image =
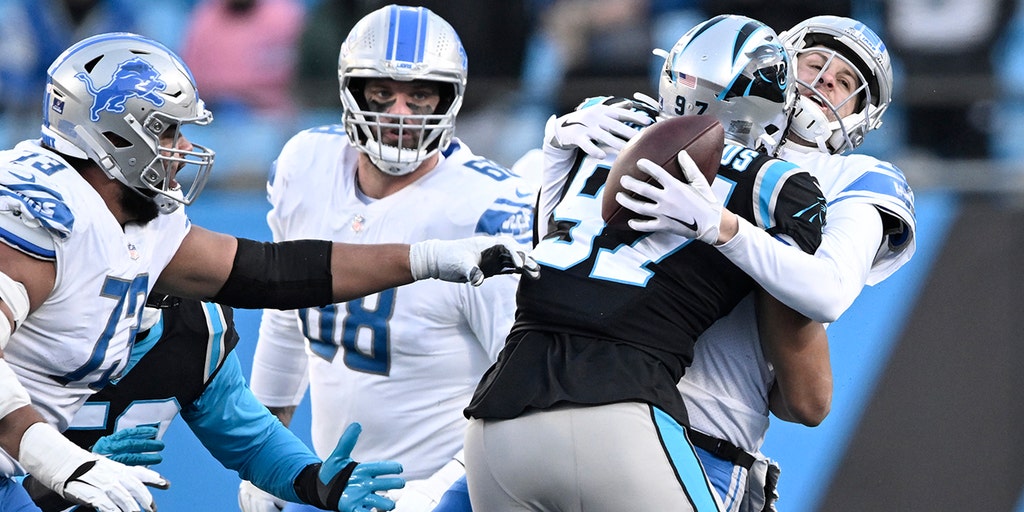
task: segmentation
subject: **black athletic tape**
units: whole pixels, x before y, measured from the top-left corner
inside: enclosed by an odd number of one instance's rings
[[[240,238],[231,273],[221,290],[211,300],[215,302],[238,308],[259,308],[292,309],[323,306],[333,303],[333,288],[330,263],[331,259],[332,243],[328,241],[314,240],[303,240],[274,243],[263,243]]]

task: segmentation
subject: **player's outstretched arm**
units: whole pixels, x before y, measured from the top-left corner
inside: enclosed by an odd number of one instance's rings
[[[525,273],[535,278],[540,266],[512,240],[483,236],[454,240],[428,240],[410,245],[400,244],[359,245],[310,240],[264,243],[241,239],[193,226],[157,283],[157,291],[176,296],[202,299],[240,308],[296,309],[347,301],[386,289],[429,278],[459,283],[481,284],[484,278],[504,273]]]
[[[323,463],[309,466],[301,472],[295,483],[295,491],[303,501],[323,509],[345,512],[354,512],[373,508],[379,510],[391,510],[396,506],[393,501],[379,494],[405,486],[405,480],[397,475],[403,470],[399,463],[391,461],[379,461],[364,463],[358,463],[351,459],[351,454],[362,428],[357,422],[349,425],[341,437],[334,451]]]

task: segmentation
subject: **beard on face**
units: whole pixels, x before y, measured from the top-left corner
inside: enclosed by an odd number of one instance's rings
[[[159,214],[159,210],[156,203],[153,198],[149,197],[138,191],[127,186],[122,186],[119,201],[120,205],[132,221],[141,224],[145,224],[155,219]]]

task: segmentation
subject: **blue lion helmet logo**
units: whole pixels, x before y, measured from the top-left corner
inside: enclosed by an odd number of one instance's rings
[[[99,121],[101,111],[107,111],[115,113],[123,113],[125,109],[125,104],[128,99],[134,97],[142,98],[157,107],[164,105],[164,99],[155,92],[165,90],[167,86],[158,73],[149,62],[137,57],[120,64],[114,74],[109,83],[97,88],[88,75],[82,71],[75,76],[84,82],[90,94],[94,96],[94,101],[90,111],[90,119],[95,122]]]

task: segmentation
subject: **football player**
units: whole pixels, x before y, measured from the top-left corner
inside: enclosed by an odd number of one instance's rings
[[[544,146],[546,166],[562,168],[545,178],[540,203],[550,229],[533,253],[543,269],[539,280],[520,282],[516,322],[498,361],[485,374],[466,413],[472,419],[465,439],[467,478],[474,508],[481,510],[657,510],[671,502],[673,510],[719,510],[718,501],[685,434],[688,413],[675,385],[691,361],[696,337],[753,290],[754,282],[712,247],[719,235],[718,229],[687,238],[665,231],[650,234],[606,227],[601,214],[601,190],[621,143],[610,139],[628,139],[636,119],[623,110],[643,112],[651,123],[658,117],[701,112],[718,117],[726,131],[727,145],[719,175],[732,187],[728,202],[749,220],[811,253],[817,248],[824,208],[817,185],[807,172],[757,151],[763,136],[782,129],[796,96],[790,59],[774,31],[760,22],[740,16],[720,16],[704,22],[686,34],[667,57],[664,70],[675,79],[688,79],[702,95],[696,103],[681,101],[658,106],[637,101],[597,98],[585,103],[575,112],[548,122]],[[599,146],[605,158],[585,154],[582,147]],[[703,180],[691,162],[683,167],[698,180]],[[642,158],[638,166],[665,172]],[[615,126],[610,138],[601,134],[603,126]],[[820,325],[811,325],[814,337],[824,334]]]
[[[783,247],[741,221],[740,237],[721,246],[722,251],[767,289],[804,314],[824,322],[832,322],[851,305],[865,284],[874,285],[887,278],[910,259],[915,249],[913,195],[901,171],[893,165],[865,155],[840,155],[859,146],[867,133],[881,125],[881,117],[891,101],[892,71],[885,45],[871,29],[854,19],[819,15],[799,23],[781,36],[794,55],[800,97],[778,156],[799,165],[817,179],[828,203],[828,216],[820,247],[813,257]],[[769,410],[781,419],[816,426],[828,412],[829,402],[814,391],[830,373],[810,371],[828,364],[828,350],[790,351],[786,346],[760,339],[754,301],[751,296],[702,335],[696,347],[694,363],[678,385],[686,399],[694,444],[728,511],[762,510],[774,500],[779,468],[759,452],[769,425]],[[687,205],[678,180],[662,181],[675,208],[664,202],[657,215],[685,215],[704,206]],[[663,79],[662,100],[673,98],[672,83]]]
[[[524,252],[530,246],[534,192],[519,176],[474,152],[453,133],[466,88],[467,62],[464,48],[450,24],[426,8],[389,5],[364,16],[353,28],[340,48],[339,81],[343,109],[342,124],[313,128],[296,134],[281,151],[268,184],[271,206],[267,221],[276,241],[313,237],[353,243],[410,243],[429,238],[446,240],[476,235],[513,237]],[[328,454],[350,422],[358,422],[366,429],[353,453],[357,459],[387,459],[401,462],[409,485],[397,494],[397,510],[429,510],[464,471],[460,461],[466,421],[461,412],[470,399],[475,383],[499,353],[513,320],[517,276],[499,276],[478,287],[440,286],[424,282],[384,290],[368,297],[305,309],[264,312],[251,380],[254,394],[287,424],[308,383],[312,408],[312,441],[317,454]],[[256,491],[243,482],[239,493],[251,496]]]

